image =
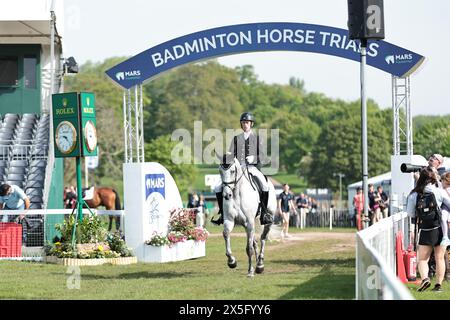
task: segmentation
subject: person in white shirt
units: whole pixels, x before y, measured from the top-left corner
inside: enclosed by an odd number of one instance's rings
[[[442,291],[441,285],[444,278],[445,270],[445,262],[444,257],[445,247],[440,245],[443,238],[443,233],[440,216],[438,213],[432,222],[419,221],[418,260],[418,268],[422,281],[421,285],[419,286],[418,291],[423,291],[430,287],[431,283],[428,274],[429,269],[428,262],[434,247],[434,252],[436,264],[436,284],[432,291]],[[450,207],[450,197],[443,189],[436,186],[438,182],[436,176],[435,171],[429,167],[425,167],[421,172],[415,188],[411,192],[407,200],[407,212],[409,217],[416,218],[416,204],[418,194],[429,193],[433,193],[439,210],[443,203]]]

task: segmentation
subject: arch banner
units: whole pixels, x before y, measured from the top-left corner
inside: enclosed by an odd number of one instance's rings
[[[225,26],[197,32],[182,36],[160,44],[144,51],[113,67],[105,72],[109,77],[123,88],[127,89],[150,80],[166,71],[185,64],[217,57],[241,53],[271,51],[292,51],[311,52],[330,55],[356,61],[360,61],[360,52],[359,41],[349,39],[348,30],[319,25],[299,23],[270,22],[268,23],[256,23]],[[411,51],[382,40],[368,41],[367,50],[367,64],[396,76],[403,77],[410,75],[421,65],[425,57]]]

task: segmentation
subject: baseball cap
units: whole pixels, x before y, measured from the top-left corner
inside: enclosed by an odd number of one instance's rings
[[[436,158],[440,163],[441,165],[444,161],[443,156],[440,154],[433,154],[432,156]]]

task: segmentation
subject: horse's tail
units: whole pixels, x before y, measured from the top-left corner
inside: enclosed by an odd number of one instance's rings
[[[120,199],[118,194],[116,190],[114,189],[112,189],[115,195],[115,210],[122,210],[121,205]]]

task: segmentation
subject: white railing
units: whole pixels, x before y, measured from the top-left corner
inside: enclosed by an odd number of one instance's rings
[[[47,220],[54,215],[63,215],[67,216],[73,213],[74,209],[31,209],[27,210],[0,210],[0,235],[3,240],[9,238],[12,242],[7,244],[8,248],[21,246],[22,250],[19,254],[8,255],[8,250],[2,247],[6,243],[0,243],[0,260],[26,260],[41,261],[44,254],[44,249],[43,245],[45,245],[48,233],[55,230],[49,230],[46,228],[54,228],[55,223],[53,219]],[[82,213],[86,216],[92,213],[96,215],[120,216],[120,230],[124,233],[124,210],[107,210],[83,209]],[[21,230],[21,235],[11,233],[11,225],[17,230]],[[21,215],[27,218],[27,222],[21,219]],[[23,225],[21,229],[17,229],[19,225]],[[21,241],[18,237],[22,237]]]
[[[405,212],[400,212],[388,218],[383,219],[370,227],[361,231],[357,232],[356,237],[357,246],[356,251],[356,299],[361,300],[409,300],[413,298],[405,286],[397,279],[396,272],[396,235],[400,230],[405,235],[404,240],[404,247],[408,246],[410,239],[410,225],[409,218]]]
[[[50,143],[48,153],[50,155],[47,160],[47,163],[45,173],[45,180],[43,192],[43,199],[44,203],[43,204],[43,208],[47,208],[48,203],[48,199],[52,180],[53,169],[54,171],[55,160],[53,150],[53,143]]]

